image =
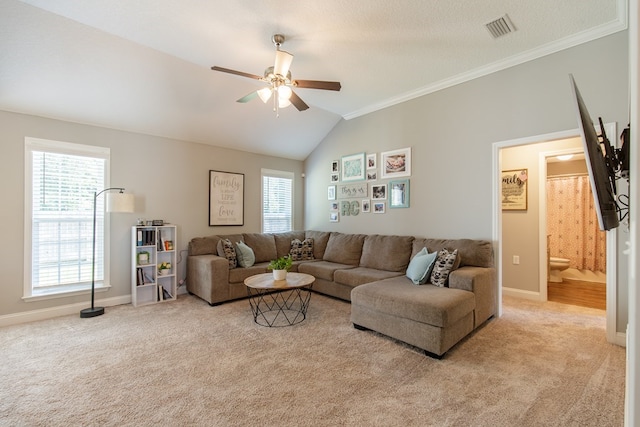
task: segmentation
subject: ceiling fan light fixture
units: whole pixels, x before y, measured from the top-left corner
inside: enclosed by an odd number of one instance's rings
[[[270,87],[264,87],[266,88],[259,89],[257,92],[258,96],[259,96],[263,103],[266,103],[270,98],[272,94],[272,88]]]
[[[291,105],[291,103],[289,99],[279,97],[278,100],[278,107],[281,108],[285,108]]]
[[[283,85],[279,86],[278,85],[277,91],[278,89],[278,98],[280,99],[284,99],[288,100],[291,98],[292,94],[292,90],[289,86]]]

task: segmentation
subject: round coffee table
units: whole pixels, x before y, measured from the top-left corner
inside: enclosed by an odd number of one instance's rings
[[[315,278],[309,274],[289,272],[285,280],[274,280],[272,272],[251,276],[244,280],[248,292],[250,305],[255,323],[268,327],[291,326],[301,322],[305,319],[310,299],[312,286]]]

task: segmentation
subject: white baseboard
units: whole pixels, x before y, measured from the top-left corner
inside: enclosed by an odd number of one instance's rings
[[[612,342],[612,343],[626,348],[627,343],[626,334],[625,332],[616,332],[615,338]]]
[[[29,311],[5,315],[0,316],[0,327],[7,326],[35,321],[48,319],[65,315],[76,314],[79,316],[80,310],[87,308],[87,302],[84,302],[43,309]],[[95,305],[98,306],[106,307],[131,303],[131,294],[123,296],[97,300]]]
[[[508,296],[537,301],[542,301],[542,295],[538,292],[522,290],[513,288],[503,287],[502,290],[503,296]]]

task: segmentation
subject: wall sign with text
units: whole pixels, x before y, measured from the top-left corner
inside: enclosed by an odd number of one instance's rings
[[[209,187],[209,226],[241,226],[244,222],[244,174],[210,170]]]

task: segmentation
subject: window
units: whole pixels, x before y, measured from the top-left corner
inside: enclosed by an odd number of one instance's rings
[[[24,298],[65,294],[89,289],[91,284],[94,193],[108,187],[109,148],[104,148],[30,138],[25,138],[25,276]],[[108,281],[105,277],[106,250],[104,210],[104,198],[98,196],[96,210],[96,254],[95,271],[96,287],[105,286]]]
[[[262,232],[267,233],[285,232],[293,230],[293,181],[294,173],[279,171],[262,169],[262,198],[263,202],[262,219]]]

